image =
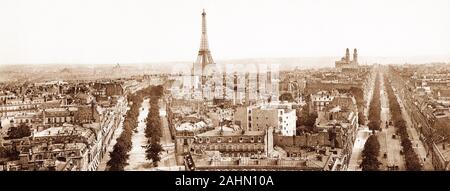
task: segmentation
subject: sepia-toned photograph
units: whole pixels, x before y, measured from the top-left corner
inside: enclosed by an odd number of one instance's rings
[[[449,171],[450,166],[450,1],[444,0],[141,0],[0,0],[0,171]],[[192,179],[184,174],[173,179],[173,185],[194,185],[206,187],[213,184],[276,185],[277,180],[270,176],[251,176],[234,179]]]

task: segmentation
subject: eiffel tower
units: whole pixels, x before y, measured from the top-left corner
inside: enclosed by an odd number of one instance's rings
[[[191,73],[192,73],[193,77],[196,76],[200,77],[201,83],[197,84],[201,87],[196,86],[198,87],[196,88],[200,88],[203,95],[203,87],[205,84],[206,80],[212,75],[209,73],[205,73],[205,69],[208,65],[212,65],[215,64],[210,52],[207,35],[206,18],[206,13],[204,9],[203,8],[202,17],[202,31],[200,44],[200,48],[198,52],[197,60],[196,61],[193,65]],[[194,77],[192,83],[193,85],[193,89],[195,89],[196,84],[194,81]]]

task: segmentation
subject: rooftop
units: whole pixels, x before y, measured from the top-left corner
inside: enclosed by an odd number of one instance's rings
[[[52,127],[36,133],[35,132],[34,137],[38,138],[41,137],[63,136],[77,135],[82,136],[88,138],[93,134],[92,130],[88,128],[77,126],[72,125],[68,124],[64,124],[63,126],[59,127]]]
[[[223,132],[220,127],[216,128],[216,129],[199,134],[196,136],[258,136],[265,135],[265,132],[263,131],[244,131],[244,132],[239,130],[237,131],[230,128],[223,127]]]

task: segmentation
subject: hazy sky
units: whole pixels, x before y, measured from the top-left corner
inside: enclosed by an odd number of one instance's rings
[[[207,13],[209,44],[215,60],[241,58],[279,57],[342,56],[346,47],[352,48],[357,47],[361,56],[385,56],[450,55],[450,0],[444,0],[214,0],[23,0],[0,0],[0,64],[31,63],[118,63],[172,61],[195,61],[200,41],[201,19],[202,7]]]

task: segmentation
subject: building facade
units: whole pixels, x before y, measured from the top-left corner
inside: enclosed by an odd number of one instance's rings
[[[243,130],[250,131],[265,131],[268,127],[273,127],[276,133],[280,133],[285,136],[292,136],[296,134],[296,124],[297,118],[295,109],[293,109],[292,104],[284,103],[270,103],[257,106],[240,107],[236,109],[234,116],[234,124],[240,126]]]

